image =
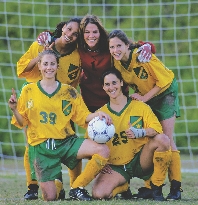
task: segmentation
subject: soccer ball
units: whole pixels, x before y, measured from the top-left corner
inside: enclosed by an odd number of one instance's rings
[[[115,128],[113,124],[109,125],[106,124],[106,120],[104,117],[102,120],[98,117],[94,117],[88,124],[88,128],[87,129],[89,138],[98,143],[105,143],[107,142],[114,136],[115,132]]]

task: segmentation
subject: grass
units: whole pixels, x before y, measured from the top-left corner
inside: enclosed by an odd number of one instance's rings
[[[170,204],[168,205],[175,204],[182,205],[186,204],[193,205],[198,204],[198,194],[197,196],[198,185],[197,181],[198,177],[198,173],[182,173],[182,188],[184,191],[182,194],[182,198],[180,201],[168,202],[157,202],[149,200],[132,200],[128,201],[122,200],[115,200],[115,199],[108,201],[93,201],[89,202],[69,201],[66,200],[64,201],[47,202],[44,204],[52,204],[59,205],[57,204],[84,205],[90,204],[93,205],[101,205],[105,204],[112,205],[125,205],[131,204],[129,205],[135,204],[148,205],[153,204],[151,205],[164,204],[162,205]],[[43,205],[44,203],[41,197],[41,192],[39,189],[39,199],[34,201],[24,201],[23,196],[27,190],[25,178],[25,175],[17,175],[5,174],[1,175],[0,182],[0,204],[10,205],[13,204],[17,204],[24,205],[22,204],[35,205]],[[139,187],[143,186],[143,181],[135,178],[131,180],[131,186],[132,193],[136,193]],[[68,176],[66,172],[63,173],[64,184],[64,188],[66,192],[66,198],[68,198],[69,184]],[[169,183],[166,179],[166,184],[163,188],[164,197],[169,193]],[[91,187],[92,183],[86,187],[91,194]]]

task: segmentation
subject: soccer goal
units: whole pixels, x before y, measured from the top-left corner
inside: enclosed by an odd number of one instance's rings
[[[24,173],[23,162],[24,149],[26,142],[23,132],[10,124],[12,114],[8,107],[7,102],[11,94],[12,87],[19,91],[25,79],[18,79],[16,73],[16,61],[24,54],[40,32],[44,30],[53,30],[59,22],[67,20],[73,17],[82,17],[88,13],[99,16],[105,28],[109,31],[118,28],[124,30],[131,39],[135,41],[141,40],[152,42],[156,47],[156,54],[164,63],[170,69],[172,69],[179,84],[179,94],[181,109],[181,117],[176,120],[174,138],[182,157],[182,172],[198,172],[198,78],[198,42],[197,38],[198,24],[198,0],[146,0],[142,1],[136,0],[67,0],[54,1],[50,0],[2,0],[0,3],[0,99],[0,173]],[[75,127],[79,136],[83,137],[84,130]]]

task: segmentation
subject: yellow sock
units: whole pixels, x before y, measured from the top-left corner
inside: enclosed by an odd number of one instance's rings
[[[28,153],[29,148],[27,145],[25,150],[24,157],[24,166],[26,174],[27,187],[28,186],[31,184],[35,184],[38,185],[38,181],[36,180],[32,180],[31,175],[31,171],[29,162],[29,158]]]
[[[106,164],[108,160],[108,158],[105,158],[98,154],[94,154],[91,159],[91,160],[88,161],[85,167],[83,172],[79,175],[72,185],[72,188],[83,187],[87,186],[95,177]]]
[[[55,181],[55,185],[57,190],[57,195],[56,199],[60,198],[59,197],[60,192],[63,188],[63,184],[62,183],[59,179],[55,179],[54,183]]]
[[[150,182],[151,182],[151,178],[149,178],[149,179],[144,181],[145,185],[146,188],[151,189]]]
[[[111,197],[114,197],[118,194],[128,190],[129,184],[128,186],[128,182],[126,182],[126,183],[122,185],[115,188],[112,193],[113,196]]]
[[[171,150],[163,152],[158,152],[156,151],[155,150],[153,159],[154,167],[154,171],[152,177],[151,175],[151,180],[154,185],[159,186],[163,184],[165,180],[168,168],[170,164],[171,158],[171,154],[172,156]]]
[[[68,168],[68,171],[70,179],[70,186],[71,188],[74,181],[75,181],[77,177],[81,174],[82,168],[82,160],[80,160],[76,167],[72,170]]]
[[[169,166],[168,172],[168,176],[170,183],[173,179],[174,180],[181,182],[181,166],[180,155],[180,151],[172,151],[172,155],[171,162]]]

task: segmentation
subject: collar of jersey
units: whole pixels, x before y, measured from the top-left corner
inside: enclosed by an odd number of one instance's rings
[[[118,116],[120,116],[128,106],[131,102],[132,100],[129,96],[127,99],[127,103],[126,104],[120,112],[117,112],[111,109],[110,104],[110,102],[107,103],[107,107],[110,112]]]
[[[127,70],[128,70],[128,68],[132,60],[132,55],[134,50],[134,49],[130,51],[132,52],[130,52],[128,61],[125,63],[124,63],[121,61],[120,61],[122,66]]]
[[[40,81],[38,81],[37,84],[38,87],[41,92],[50,98],[54,96],[60,89],[61,85],[61,82],[57,81],[58,83],[58,85],[56,89],[53,93],[50,94],[43,90],[43,89],[40,84]]]

